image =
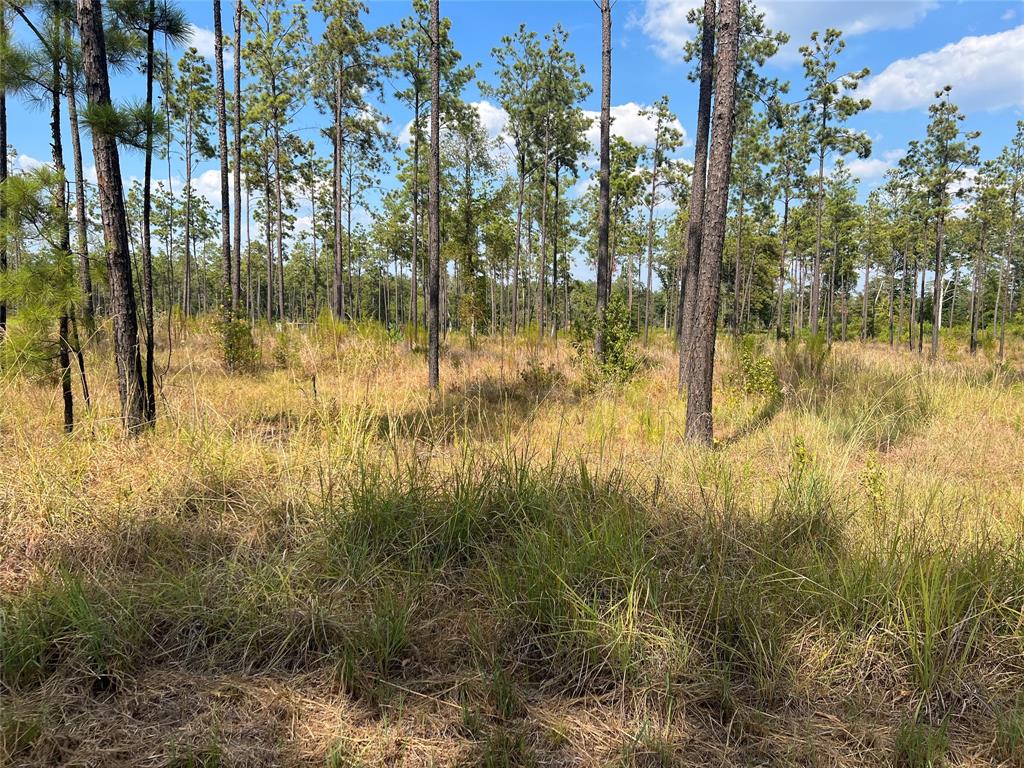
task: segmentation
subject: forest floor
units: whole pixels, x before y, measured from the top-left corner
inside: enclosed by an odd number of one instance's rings
[[[1024,342],[1014,337],[1008,366],[954,352],[933,363],[883,344],[838,343],[830,354],[802,345],[720,342],[714,451],[685,445],[671,345],[658,337],[627,384],[599,384],[564,339],[541,350],[525,341],[451,339],[442,367],[443,396],[432,402],[425,392],[425,359],[375,329],[261,332],[262,369],[246,375],[223,371],[216,328],[202,321],[179,335],[160,392],[158,429],[133,441],[120,437],[113,366],[102,344],[89,353],[94,404],[71,437],[61,435],[58,388],[18,374],[0,380],[0,765],[15,766],[828,766],[1024,766]]]

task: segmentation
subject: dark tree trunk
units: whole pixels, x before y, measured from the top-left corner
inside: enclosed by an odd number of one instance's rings
[[[430,23],[429,28],[430,48],[431,89],[429,173],[428,206],[429,227],[428,250],[428,386],[431,390],[439,389],[439,366],[440,232],[440,99],[440,19],[439,0],[430,0]]]
[[[511,331],[514,336],[518,328],[519,290],[521,255],[522,251],[522,228],[525,187],[525,155],[520,154],[518,161],[519,175],[516,218],[516,238],[512,277]]]
[[[236,0],[234,19],[235,47],[235,56],[233,76],[234,82],[233,126],[234,134],[233,157],[233,196],[234,200],[233,219],[234,228],[232,248],[231,289],[231,309],[236,318],[239,314],[241,295],[241,133],[241,78],[242,56],[242,0]]]
[[[146,59],[145,66],[147,111],[144,168],[142,218],[142,256],[143,284],[142,289],[145,331],[145,382],[146,388],[145,405],[147,421],[154,422],[156,415],[155,388],[155,330],[153,286],[151,229],[151,190],[153,143],[153,126],[152,122],[154,59],[154,31],[155,1],[149,0],[146,40]]]
[[[343,319],[345,314],[345,304],[343,274],[342,228],[342,165],[343,151],[341,90],[342,69],[340,59],[336,66],[335,79],[333,176],[334,188],[334,265],[333,276],[334,286],[333,307],[335,319]]]
[[[681,395],[690,365],[691,352],[690,348],[697,296],[697,286],[702,250],[703,227],[713,84],[715,39],[716,0],[705,0],[702,36],[701,61],[693,175],[691,189],[686,251],[687,257],[682,286],[677,331],[679,338],[680,365],[678,376],[678,389]]]
[[[821,273],[822,235],[822,223],[824,199],[824,170],[825,150],[822,146],[819,150],[819,159],[817,179],[816,212],[815,217],[816,235],[815,250],[812,271],[810,305],[810,329],[812,335],[817,335],[819,328]],[[826,114],[823,110],[822,117],[822,127],[823,133],[826,123]]]
[[[8,177],[7,128],[6,90],[0,83],[0,184],[4,183]],[[8,257],[5,237],[0,239],[0,275],[8,270]],[[7,326],[7,307],[6,302],[0,300],[0,342],[6,334]],[[6,15],[0,12],[0,33],[6,38],[8,33]],[[6,207],[0,196],[0,223],[6,218]]]
[[[611,287],[611,270],[609,244],[610,210],[610,111],[611,89],[611,37],[612,25],[610,0],[601,0],[600,8],[602,21],[602,80],[599,158],[599,199],[598,222],[596,323],[595,334],[595,354],[600,360],[604,354],[604,335],[605,315]]]
[[[704,216],[704,236],[702,240],[692,338],[692,363],[689,374],[685,433],[688,440],[707,445],[713,440],[712,393],[715,345],[720,293],[719,282],[724,243],[735,119],[736,84],[738,59],[740,0],[723,0],[717,33],[719,41],[714,89],[713,141],[710,150],[708,185]]]
[[[60,107],[62,90],[61,59],[55,54],[52,63],[52,82],[50,88],[51,102],[51,117],[52,157],[57,178],[57,182],[54,189],[54,215],[60,223],[58,247],[61,253],[70,253],[70,239],[65,171],[61,126],[61,112]],[[58,323],[58,352],[63,409],[63,425],[65,433],[71,433],[74,428],[74,407],[71,375],[69,314],[72,308],[68,305],[61,308],[61,312]]]
[[[113,319],[114,345],[123,423],[129,433],[136,433],[146,427],[145,398],[139,345],[137,317],[119,158],[115,137],[95,131],[92,137],[110,278],[110,308]],[[86,92],[89,103],[108,109],[111,104],[106,55],[101,0],[78,0],[77,4]]]
[[[788,192],[784,198],[783,216],[781,234],[779,269],[776,321],[776,338],[781,339],[783,335],[785,278],[786,274],[786,257],[788,233],[789,206],[790,201]]]
[[[974,263],[971,302],[970,351],[972,355],[976,354],[978,349],[978,336],[982,306],[981,294],[982,286],[982,259],[985,246],[985,226],[982,222],[981,229],[981,236]]]
[[[231,316],[232,308],[233,262],[231,248],[230,196],[228,154],[223,45],[223,36],[220,0],[213,0],[216,85],[216,103],[220,181],[221,217],[222,290],[221,294],[222,312],[225,319]]]
[[[935,272],[933,284],[933,317],[931,339],[931,350],[930,354],[932,358],[937,357],[939,349],[939,331],[941,326],[942,310],[942,285],[943,263],[944,229],[944,215],[941,211],[945,199],[940,202],[940,212],[936,219]]]
[[[419,86],[415,83],[413,131],[413,175],[412,198],[412,241],[410,287],[410,308],[413,324],[413,334],[410,340],[410,350],[418,340],[419,325],[418,288],[419,236],[419,137],[420,115],[420,99]]]

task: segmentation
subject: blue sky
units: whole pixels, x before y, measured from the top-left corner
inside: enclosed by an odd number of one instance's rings
[[[842,3],[837,0],[764,0],[760,5],[771,28],[788,32],[793,39],[767,67],[767,73],[793,83],[792,98],[802,95],[802,68],[797,50],[813,30],[833,26],[845,30],[848,44],[840,65],[843,70],[872,69],[861,93],[873,99],[874,106],[851,122],[875,140],[871,158],[851,161],[853,173],[862,180],[862,197],[898,159],[909,140],[923,137],[933,91],[948,83],[953,85],[953,98],[967,114],[967,128],[981,131],[982,158],[992,157],[1011,139],[1015,121],[1024,117],[1024,2],[905,0]],[[684,19],[694,0],[618,0],[613,10],[613,131],[642,144],[652,138],[651,126],[638,116],[637,109],[666,93],[684,131],[692,134],[696,105],[696,86],[686,78],[687,66],[681,59],[681,47],[693,32]],[[452,19],[452,37],[466,62],[480,62],[479,78],[493,79],[490,50],[521,22],[542,34],[559,22],[570,32],[570,44],[595,88],[584,108],[595,111],[599,108],[600,18],[593,0],[441,0],[442,13]],[[49,159],[48,112],[9,98],[9,139],[20,156],[15,165],[26,166]],[[212,58],[211,3],[190,0],[181,4],[197,30],[192,43]],[[370,2],[370,25],[392,23],[410,12],[407,1]],[[131,74],[114,77],[114,99],[131,100],[141,97],[141,77]],[[392,86],[382,107],[396,136],[409,121],[409,113],[391,97]],[[215,163],[201,165],[197,188],[216,200]],[[495,104],[478,104],[486,126],[496,135],[501,129],[502,113]],[[122,164],[126,175],[141,176],[141,155],[125,151]],[[322,120],[311,106],[295,122],[308,127]],[[464,93],[467,101],[482,102],[475,82]],[[224,3],[225,24],[230,27],[234,4]],[[315,39],[322,27],[311,11],[311,30]],[[90,148],[86,145],[86,166],[91,166]]]

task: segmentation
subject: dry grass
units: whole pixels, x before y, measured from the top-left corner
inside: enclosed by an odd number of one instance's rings
[[[932,365],[881,345],[838,345],[830,356],[799,347],[722,345],[716,396],[717,450],[707,452],[684,444],[671,347],[660,340],[645,355],[641,375],[623,386],[594,383],[567,344],[538,349],[520,340],[452,341],[440,373],[446,389],[433,403],[424,391],[424,359],[372,328],[261,333],[264,369],[251,377],[223,372],[213,327],[199,324],[178,340],[161,390],[159,429],[133,442],[119,437],[112,366],[102,350],[91,356],[95,406],[71,438],[61,435],[54,387],[9,373],[0,386],[0,763],[30,766],[354,766],[1024,765],[1024,705],[1016,698],[1024,672],[1024,551],[1020,544],[1024,491],[1024,383],[1012,365],[953,357]]]

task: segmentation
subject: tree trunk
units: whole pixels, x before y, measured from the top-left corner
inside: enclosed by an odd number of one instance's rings
[[[868,297],[871,269],[871,262],[869,259],[866,264],[866,268],[864,280],[864,289],[862,295],[862,325],[860,335],[860,340],[865,341],[868,337]]]
[[[776,315],[776,339],[781,339],[783,335],[784,295],[786,271],[786,255],[788,231],[789,206],[790,202],[788,191],[784,196],[783,216],[781,234],[779,269],[778,292]]]
[[[418,85],[414,85],[413,156],[412,217],[412,240],[410,290],[410,305],[413,323],[413,334],[410,340],[410,350],[418,340],[419,323],[418,294],[419,230],[419,157],[420,95]]]
[[[153,125],[152,121],[154,62],[154,32],[155,0],[150,0],[147,19],[145,75],[146,81],[146,125],[142,217],[142,236],[143,300],[145,331],[145,407],[147,422],[154,423],[156,416],[155,385],[155,336],[151,228],[151,193],[153,142]]]
[[[85,185],[79,123],[77,111],[77,100],[75,79],[70,61],[66,61],[66,84],[69,120],[71,131],[75,191],[76,233],[79,264],[79,279],[82,292],[82,318],[87,335],[91,337],[95,330],[95,309],[88,248],[88,237],[85,196]],[[71,22],[70,18],[65,21],[65,33],[70,43],[71,37]],[[0,181],[6,173],[7,156],[0,161],[4,167],[0,174]],[[6,146],[6,139],[0,134],[0,146]]]
[[[192,301],[191,270],[191,225],[192,215],[191,211],[192,191],[191,183],[192,171],[192,133],[190,124],[185,125],[185,163],[186,167],[185,190],[184,254],[183,280],[182,291],[182,307],[184,316],[188,318],[191,314]]]
[[[611,269],[609,258],[610,196],[610,109],[611,87],[611,0],[601,0],[600,9],[602,21],[602,83],[600,119],[598,240],[597,251],[597,289],[595,335],[595,356],[603,360],[605,315],[610,293]]]
[[[646,290],[644,306],[643,344],[646,349],[649,344],[649,332],[651,301],[651,296],[653,285],[653,251],[655,230],[654,219],[655,198],[657,187],[659,140],[658,129],[660,125],[656,127],[656,131],[652,169],[652,178],[648,211],[647,263],[646,284]]]
[[[942,285],[943,263],[944,229],[944,215],[941,209],[944,204],[944,198],[940,203],[940,212],[936,219],[935,272],[933,284],[933,318],[931,340],[931,357],[936,358],[939,351],[939,331],[941,327],[942,313]]]
[[[235,57],[233,74],[234,84],[233,125],[234,138],[233,153],[233,223],[234,227],[232,248],[231,287],[231,309],[234,316],[239,316],[241,297],[241,171],[242,164],[241,153],[241,100],[242,96],[241,83],[242,53],[242,0],[236,0],[234,17],[235,49]]]
[[[716,34],[720,40],[714,85],[715,97],[712,144],[710,148],[708,186],[705,205],[704,226],[692,334],[692,363],[689,373],[685,433],[688,440],[707,445],[713,441],[712,395],[715,347],[720,291],[720,271],[724,245],[735,119],[736,86],[738,62],[740,0],[723,0]]]
[[[58,247],[60,253],[70,253],[70,242],[65,167],[63,157],[60,104],[62,91],[61,59],[55,54],[52,63],[52,82],[50,88],[51,102],[51,117],[52,157],[57,178],[54,190],[53,211],[56,218],[60,223]],[[58,351],[62,397],[64,409],[63,424],[65,433],[72,433],[74,426],[74,407],[71,383],[71,372],[69,330],[69,314],[71,307],[67,305],[62,307],[58,323]]]
[[[516,232],[515,253],[513,265],[512,284],[511,330],[513,337],[518,329],[519,287],[522,244],[522,228],[525,186],[525,155],[520,154],[518,160],[519,176],[516,217]]]
[[[231,248],[231,228],[228,154],[223,45],[223,37],[220,0],[213,0],[214,31],[216,83],[216,106],[220,179],[221,223],[222,291],[221,295],[222,313],[225,319],[231,316],[232,308],[233,262]]]
[[[147,425],[135,299],[130,258],[120,163],[116,141],[112,135],[94,131],[92,142],[97,175],[110,281],[110,301],[114,335],[114,350],[118,373],[118,383],[123,423],[129,433],[137,433]],[[91,105],[109,109],[111,104],[106,55],[101,0],[77,0],[78,18],[87,97]]]
[[[8,161],[6,90],[0,82],[0,185],[7,180],[9,174]],[[0,276],[7,272],[8,266],[8,258],[6,238],[0,238]],[[7,303],[0,299],[0,342],[7,332]],[[0,13],[0,33],[6,38],[8,34],[6,13]],[[6,207],[0,195],[0,224],[6,220]]]
[[[716,0],[705,0],[702,39],[700,76],[693,175],[691,189],[686,251],[687,257],[677,323],[680,356],[678,378],[678,390],[681,395],[691,366],[691,343],[695,318],[704,228],[704,215],[713,86],[713,79],[715,70]]]
[[[976,253],[973,274],[971,302],[971,319],[969,348],[972,355],[976,355],[978,348],[978,335],[981,311],[982,267],[982,258],[985,245],[985,226],[982,222],[981,229],[981,235],[978,249]]]
[[[825,150],[823,146],[819,148],[819,160],[817,180],[817,194],[815,220],[816,232],[815,250],[812,273],[810,317],[811,335],[817,335],[820,299],[822,240],[822,224],[824,197],[823,185],[824,181],[824,170]],[[823,109],[822,116],[822,132],[826,125],[826,114]]]
[[[342,222],[342,210],[343,180],[342,174],[343,148],[341,97],[342,79],[342,65],[339,57],[335,74],[334,124],[334,156],[333,160],[334,202],[335,206],[334,215],[334,295],[333,306],[335,319],[343,319],[345,315],[345,301],[343,277]]]
[[[280,131],[275,114],[274,139],[275,186],[276,249],[277,255],[277,274],[278,310],[282,323],[286,320],[285,309],[284,274],[283,202],[283,190],[281,160],[281,142]]]
[[[431,89],[428,213],[429,221],[428,258],[428,386],[431,391],[439,390],[439,354],[440,228],[440,67],[440,19],[439,0],[430,0],[430,22],[429,26],[430,48]]]

